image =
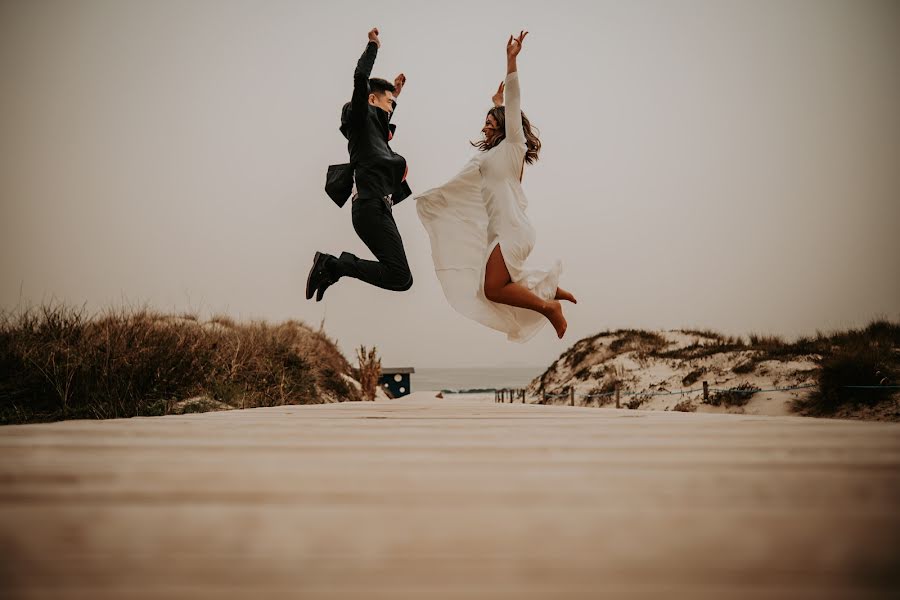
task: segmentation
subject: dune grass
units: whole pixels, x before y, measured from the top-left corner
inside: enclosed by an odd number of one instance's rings
[[[223,314],[203,323],[195,314],[167,315],[144,308],[109,309],[97,315],[88,315],[85,309],[59,304],[49,304],[14,312],[0,312],[0,423],[24,423],[79,418],[97,419],[170,414],[189,398],[203,399],[188,410],[197,410],[197,406],[240,408],[359,399],[359,391],[344,378],[352,369],[330,338],[296,320],[273,325],[261,321],[238,323]]]
[[[817,387],[808,396],[793,403],[793,409],[802,414],[812,416],[845,416],[888,403],[898,395],[898,390],[887,386],[900,384],[900,344],[896,339],[897,332],[878,327],[869,338],[858,336],[848,337],[844,344],[835,347],[821,360]],[[893,405],[895,412],[900,407]]]
[[[825,333],[820,331],[814,336],[803,336],[791,342],[772,335],[726,336],[710,330],[681,330],[694,338],[693,342],[681,347],[673,347],[656,332],[631,329],[608,330],[577,341],[556,360],[531,386],[538,392],[555,393],[569,382],[555,378],[561,367],[568,367],[579,381],[601,378],[601,385],[593,389],[607,389],[610,376],[602,364],[624,353],[640,363],[654,359],[690,362],[727,353],[740,354],[732,369],[735,374],[751,374],[762,362],[802,360],[815,362],[818,366],[814,374],[818,382],[817,388],[804,399],[793,404],[792,408],[801,414],[813,416],[852,416],[853,412],[878,406],[888,411],[900,412],[900,408],[889,406],[899,395],[897,390],[885,386],[900,384],[900,323],[877,318],[863,328]],[[750,388],[712,396],[709,404],[740,407],[752,397]],[[682,381],[683,386],[693,385],[706,375],[706,367],[691,368]],[[888,414],[881,414],[877,418],[895,418]],[[872,386],[866,388],[847,386]]]
[[[736,386],[727,389],[715,391],[706,399],[701,402],[714,406],[724,406],[728,407],[737,406],[743,406],[747,404],[755,393],[761,389],[747,381]]]

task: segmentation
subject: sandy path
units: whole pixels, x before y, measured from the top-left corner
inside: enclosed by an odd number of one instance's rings
[[[900,424],[509,404],[459,399],[434,399],[428,392],[393,401],[281,407],[179,416],[3,427],[0,431],[0,596],[11,598],[247,598],[254,597],[355,598],[888,598],[900,592]]]

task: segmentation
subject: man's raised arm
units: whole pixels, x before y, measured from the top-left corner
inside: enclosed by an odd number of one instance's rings
[[[391,116],[393,116],[393,112],[396,108],[397,105],[396,98],[401,92],[406,82],[406,76],[402,73],[398,74],[393,83],[395,88],[393,95],[395,99],[391,101],[392,105],[392,109]]]
[[[377,27],[368,32],[369,41],[357,64],[354,74],[354,87],[351,102],[351,121],[355,124],[364,123],[368,110],[368,102],[369,88],[368,84],[380,44]]]

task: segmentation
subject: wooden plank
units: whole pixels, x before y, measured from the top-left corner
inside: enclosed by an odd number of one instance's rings
[[[99,598],[146,597],[238,598],[260,593],[306,598],[523,598],[611,596],[709,598],[733,597],[888,598],[900,591],[900,424],[493,403],[418,392],[399,400],[251,410],[97,422],[81,421],[0,428],[0,578],[9,597]]]

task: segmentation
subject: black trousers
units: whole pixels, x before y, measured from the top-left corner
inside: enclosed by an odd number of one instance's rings
[[[352,220],[355,231],[378,260],[373,261],[361,259],[349,252],[342,252],[339,258],[329,261],[327,268],[335,279],[346,276],[355,278],[380,288],[395,291],[404,291],[411,288],[413,280],[401,238],[392,214],[389,202],[382,198],[355,198],[352,202]]]

